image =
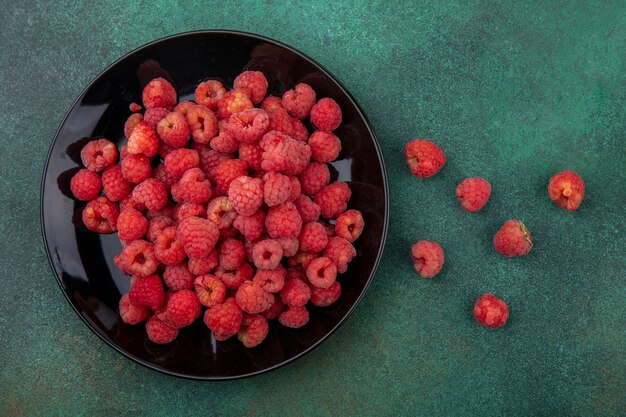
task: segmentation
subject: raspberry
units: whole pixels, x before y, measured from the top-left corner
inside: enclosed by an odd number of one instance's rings
[[[196,104],[192,101],[185,101],[178,104],[174,107],[173,111],[176,112],[185,117],[189,109],[190,108]],[[204,104],[202,103],[197,103],[200,104]]]
[[[149,157],[151,157],[157,154],[159,145],[159,140],[156,131],[149,124],[144,121],[140,121],[133,130],[129,139],[128,138],[127,150],[129,154],[143,154]]]
[[[192,217],[198,217],[202,218],[206,217],[206,208],[201,204],[190,202],[184,202],[186,203],[176,205],[174,212],[174,219],[179,223],[183,221],[184,219]]]
[[[581,177],[576,173],[572,171],[564,171],[554,175],[549,181],[548,190],[548,194],[551,200],[561,207],[567,210],[576,210],[580,205],[584,197],[585,191],[585,186]]]
[[[163,304],[165,299],[165,295],[161,279],[158,275],[152,274],[134,279],[130,287],[129,294],[129,299],[132,304],[139,307],[145,307],[155,311],[159,309]]]
[[[267,320],[263,315],[245,315],[238,333],[238,338],[246,348],[252,348],[260,344],[264,340],[268,333],[269,327]]]
[[[144,88],[142,94],[142,98],[144,106],[147,109],[158,107],[167,107],[167,108],[175,106],[177,101],[176,92],[171,83],[162,78],[154,78]]]
[[[190,272],[195,275],[200,275],[207,274],[213,271],[218,264],[219,260],[218,250],[212,250],[207,257],[194,259],[190,258],[188,261],[188,267]]]
[[[304,195],[300,195],[294,203],[302,219],[302,221],[306,223],[319,220],[320,215],[321,211],[321,207],[317,204],[313,202],[310,198]]]
[[[286,201],[291,196],[291,181],[289,177],[275,172],[268,172],[263,177],[263,196],[265,204],[271,207],[281,204]]]
[[[70,187],[75,198],[82,201],[89,201],[98,197],[102,187],[102,181],[100,175],[96,172],[85,169],[81,169],[71,178]]]
[[[230,227],[237,214],[227,197],[217,197],[210,201],[206,209],[206,215],[207,219],[214,223],[219,229],[224,229]]]
[[[255,266],[260,269],[273,269],[277,268],[283,256],[283,249],[279,242],[271,239],[267,239],[259,242],[254,245],[252,251],[252,255]]]
[[[293,307],[305,306],[311,297],[311,289],[304,280],[297,278],[289,278],[285,283],[280,293],[282,301],[286,304]]]
[[[227,270],[237,270],[245,261],[245,250],[242,242],[233,238],[229,238],[222,242],[219,247],[219,263],[221,267]]]
[[[364,226],[364,220],[359,210],[348,210],[337,217],[335,225],[335,229],[336,235],[345,239],[349,242],[354,242],[362,233]]]
[[[263,234],[264,230],[265,218],[265,213],[261,210],[259,210],[250,216],[243,216],[239,215],[233,220],[233,225],[249,242],[258,238]]]
[[[292,202],[292,203],[296,200],[298,199],[301,194],[302,191],[300,182],[298,178],[294,176],[290,176],[291,186],[291,193],[287,201]]]
[[[189,271],[187,264],[185,262],[175,265],[166,266],[163,273],[163,279],[168,289],[174,291],[178,291],[186,289],[193,289],[195,276]]]
[[[214,182],[217,168],[222,161],[234,159],[232,155],[222,153],[215,151],[208,146],[193,142],[192,145],[192,149],[198,151],[200,158],[200,167],[207,176],[210,181]]]
[[[290,267],[295,267],[300,266],[304,269],[306,269],[312,261],[320,256],[320,254],[316,254],[303,252],[300,251],[291,257],[287,261],[287,265]]]
[[[326,307],[332,304],[338,300],[341,294],[341,284],[336,280],[330,287],[326,288],[321,288],[313,286],[310,287],[311,291],[311,300],[312,304],[318,307]]]
[[[337,274],[337,267],[328,257],[320,257],[311,261],[306,270],[306,274],[309,281],[314,286],[322,288],[328,288],[335,282]]]
[[[157,210],[148,210],[145,215],[145,216],[149,221],[157,217],[168,217],[173,219],[175,210],[174,206],[169,200],[161,209]]]
[[[240,215],[247,216],[254,214],[259,209],[263,202],[263,184],[261,180],[243,175],[233,180],[230,184],[228,191],[228,198],[234,208]]]
[[[325,163],[333,161],[337,158],[341,150],[341,143],[338,137],[331,133],[318,130],[312,134],[308,140],[308,143],[311,149],[311,153],[312,157],[316,162]]]
[[[238,150],[239,146],[239,141],[227,130],[225,130],[220,132],[217,136],[212,139],[209,144],[212,149],[216,151],[229,154],[233,153]]]
[[[144,121],[151,127],[156,130],[159,123],[170,111],[169,108],[157,107],[155,108],[147,109],[144,115]]]
[[[310,196],[314,196],[324,187],[330,183],[330,172],[327,165],[323,163],[313,162],[308,165],[300,175],[300,182],[303,191]]]
[[[198,168],[191,168],[184,172],[180,180],[172,186],[171,192],[173,200],[179,203],[190,202],[198,204],[202,204],[207,202],[210,200],[212,193],[211,186],[203,171]]]
[[[187,122],[186,117],[176,112],[170,112],[157,124],[157,132],[162,141],[168,146],[172,148],[181,148],[186,144],[190,136],[190,130]]]
[[[145,205],[150,210],[159,210],[164,207],[168,200],[167,190],[163,183],[153,178],[149,178],[136,186],[132,193],[132,198],[136,201]]]
[[[255,109],[248,109],[230,116],[228,124],[228,131],[238,140],[243,143],[257,143],[267,130],[269,123],[269,118],[267,114],[264,110],[253,108]]]
[[[129,106],[129,110],[134,113],[139,112],[144,108],[140,105],[134,102],[132,102]]]
[[[308,117],[312,108],[316,101],[316,96],[315,91],[307,84],[301,83],[296,85],[294,89],[285,92],[282,97],[282,106],[290,115],[298,119],[304,119]]]
[[[533,247],[532,238],[529,231],[521,221],[517,220],[507,220],[495,235],[493,241],[495,250],[499,253],[507,257],[522,256],[528,254]]]
[[[302,220],[294,204],[289,202],[287,202],[280,205],[272,207],[269,209],[266,217],[265,224],[269,236],[273,238],[294,238],[299,235],[302,227]]]
[[[122,210],[126,208],[134,208],[140,211],[142,211],[146,209],[145,205],[142,203],[140,203],[133,199],[132,194],[119,201],[119,209]]]
[[[157,269],[159,265],[159,261],[154,254],[154,245],[147,241],[139,239],[131,242],[124,248],[120,254],[114,258],[114,261],[123,273],[139,277],[143,277],[154,273]]]
[[[244,162],[234,159],[231,159],[220,162],[215,173],[215,180],[217,189],[224,193],[228,192],[231,182],[238,177],[247,175],[247,168]]]
[[[274,295],[264,290],[256,284],[246,280],[238,289],[235,296],[236,302],[243,311],[250,314],[257,314],[269,308],[274,301]]]
[[[424,278],[432,278],[438,274],[442,268],[445,258],[443,248],[438,244],[439,243],[421,240],[416,242],[411,248],[413,262],[416,271]]]
[[[197,276],[193,282],[196,295],[200,303],[205,306],[210,307],[220,304],[224,301],[226,294],[226,287],[223,282],[213,275],[209,274]]]
[[[278,317],[283,311],[285,307],[285,305],[281,299],[280,297],[275,297],[275,301],[274,302],[268,309],[261,313],[266,319],[270,320],[278,318]]]
[[[289,307],[279,315],[278,319],[280,323],[284,326],[292,328],[299,328],[303,326],[308,323],[309,319],[309,315],[308,310],[303,306],[298,307]]]
[[[404,153],[406,162],[411,172],[415,177],[422,178],[430,177],[436,174],[442,167],[446,161],[445,155],[441,149],[431,141],[416,139],[406,144]]]
[[[281,291],[285,283],[286,274],[286,270],[279,264],[277,268],[273,269],[258,269],[253,279],[254,283],[264,290],[271,293],[275,293]]]
[[[269,123],[266,131],[276,131],[292,137],[294,128],[293,125],[293,120],[286,111],[282,108],[278,108],[268,112]]]
[[[118,155],[117,149],[113,143],[106,139],[100,139],[96,140],[93,140],[87,143],[81,150],[81,159],[83,164],[88,170],[96,172],[101,171],[107,167],[112,165],[117,161]]]
[[[280,244],[283,249],[283,257],[289,257],[294,256],[298,252],[299,246],[299,240],[296,238],[280,238],[276,239]]]
[[[216,275],[220,274],[219,279],[225,284],[226,288],[234,290],[238,289],[244,282],[249,281],[252,277],[254,273],[252,268],[249,264],[245,263],[234,272],[230,271],[228,272],[219,268],[216,271]]]
[[[239,159],[245,163],[246,165],[255,170],[261,170],[261,165],[263,158],[263,151],[261,147],[256,144],[251,144],[241,143],[239,147]]]
[[[129,139],[132,133],[132,132],[138,123],[144,120],[143,115],[139,114],[140,113],[137,113],[130,115],[126,121],[124,127],[124,134],[127,139]]]
[[[340,237],[330,237],[328,244],[324,250],[323,256],[329,258],[337,267],[338,274],[346,272],[349,263],[356,255],[356,251],[350,242]]]
[[[191,258],[202,258],[208,256],[215,246],[219,237],[219,231],[215,224],[205,219],[192,217],[184,220],[178,225],[177,234],[182,243],[186,253]]]
[[[164,264],[169,266],[176,265],[183,261],[186,257],[185,251],[181,242],[177,237],[176,227],[165,227],[160,234],[156,238],[154,245],[155,256]]]
[[[137,324],[147,319],[151,315],[150,310],[144,307],[139,306],[135,306],[130,303],[130,299],[128,293],[125,293],[121,298],[119,302],[119,310],[122,321],[125,323],[133,325]]]
[[[172,226],[174,224],[174,220],[171,218],[163,216],[159,216],[161,217],[156,217],[150,220],[147,233],[147,237],[151,242],[155,241],[157,236],[162,232],[164,228]]]
[[[309,133],[306,127],[302,121],[297,119],[292,119],[293,132],[292,133],[292,138],[300,142],[307,142],[309,137]]]
[[[331,98],[322,98],[310,109],[310,119],[313,124],[318,127],[319,130],[330,132],[338,128],[342,120],[342,114],[341,109],[337,103]]]
[[[217,340],[225,340],[237,333],[243,319],[243,312],[233,298],[229,298],[222,304],[216,305],[210,308],[205,312],[203,320],[207,327],[212,330]]]
[[[324,226],[318,222],[310,222],[303,225],[302,230],[298,238],[299,242],[299,250],[310,253],[317,253],[323,251],[328,243],[328,237]]]
[[[508,307],[504,301],[496,297],[492,294],[484,294],[477,299],[473,312],[476,320],[485,327],[496,328],[503,326],[507,321],[509,313]]]
[[[155,316],[152,316],[147,320],[146,325],[146,332],[149,339],[153,342],[159,344],[167,344],[175,340],[178,335],[179,330],[166,324]]]
[[[195,100],[198,104],[202,105],[212,110],[216,110],[219,101],[223,98],[226,93],[226,89],[224,87],[222,83],[216,80],[209,80],[199,84],[194,92]]]
[[[178,179],[181,178],[184,172],[189,169],[198,167],[200,161],[199,154],[196,150],[181,148],[183,149],[178,149],[171,152],[164,158],[164,163],[167,173]]]
[[[194,105],[189,108],[186,115],[186,119],[194,141],[203,144],[208,144],[212,138],[216,136],[218,131],[217,118],[213,112],[213,111],[206,107],[201,105]]]
[[[347,184],[342,182],[335,182],[328,185],[321,189],[314,197],[314,202],[320,206],[321,210],[321,215],[322,217],[331,219],[336,217],[347,209],[347,202],[350,198],[352,193]]]
[[[245,71],[237,76],[234,81],[234,88],[237,89],[247,90],[249,93],[251,102],[255,105],[261,103],[267,92],[268,86],[268,81],[262,72],[258,71]]]
[[[101,196],[87,203],[82,213],[82,221],[89,230],[99,233],[111,233],[116,231],[116,224],[119,213],[119,209],[117,205],[105,197]]]
[[[185,289],[173,293],[167,302],[167,304],[164,315],[165,317],[164,322],[174,328],[180,328],[188,326],[200,316],[202,309],[202,307],[194,291]]]
[[[102,172],[102,186],[104,194],[112,201],[119,201],[130,195],[133,185],[125,179],[122,172],[122,165],[114,165],[107,168]]]
[[[129,242],[139,239],[145,235],[148,229],[149,223],[147,219],[137,210],[133,208],[126,208],[120,212],[116,223],[119,237],[121,240]]]
[[[131,183],[137,184],[142,182],[149,178],[152,171],[150,158],[141,154],[128,154],[121,160],[121,172],[124,178]]]
[[[217,114],[220,119],[228,119],[233,114],[238,113],[244,110],[253,108],[253,105],[246,91],[242,89],[237,89],[235,88],[224,95],[224,96],[218,103]]]
[[[261,108],[267,112],[269,112],[275,109],[279,108],[283,108],[282,105],[282,101],[280,97],[273,96],[269,96],[265,98],[261,104]]]
[[[489,182],[481,178],[477,177],[475,178],[466,178],[456,187],[456,195],[462,207],[469,212],[475,212],[481,209],[487,202],[491,193],[491,186]]]

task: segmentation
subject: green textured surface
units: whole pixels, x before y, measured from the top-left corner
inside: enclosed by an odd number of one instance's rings
[[[365,2],[337,5],[236,3],[231,5],[170,5],[166,1],[124,4],[115,7],[75,5],[82,2],[0,2],[0,251],[2,258],[0,269],[0,415],[209,415],[230,416],[305,415],[574,416],[626,414],[624,344],[625,203],[626,7],[623,2],[474,2],[470,5],[453,2]],[[39,227],[39,186],[46,153],[61,118],[83,87],[108,64],[132,49],[157,38],[184,30],[222,28],[255,32],[287,43],[317,59],[345,84],[366,111],[381,142],[389,172],[392,209],[388,243],[382,264],[365,300],[344,326],[317,350],[285,368],[251,379],[222,383],[198,383],[165,376],[136,365],[107,347],[76,317],[59,290],[45,257]],[[403,143],[418,136],[433,139],[445,149],[449,161],[439,175],[424,181],[411,177],[402,159]],[[525,258],[506,259],[495,254],[489,241],[501,223],[508,218],[522,218],[534,236],[535,249]],[[586,181],[588,194],[576,213],[564,212],[548,200],[545,187],[552,173],[565,169],[577,170]],[[438,240],[448,255],[442,274],[431,282],[415,277],[408,248],[417,239]],[[494,292],[508,302],[512,315],[506,327],[492,332],[475,324],[470,312],[474,299],[483,292]],[[460,210],[453,189],[463,177],[480,175],[492,181],[493,197],[484,210],[472,216]]]

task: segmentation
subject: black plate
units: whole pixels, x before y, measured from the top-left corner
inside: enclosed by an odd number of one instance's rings
[[[372,279],[382,255],[388,222],[388,190],[383,158],[374,134],[363,113],[345,88],[317,63],[303,54],[281,43],[255,35],[228,31],[200,31],[176,35],[153,42],[126,55],[107,68],[90,83],[66,114],[50,149],[42,183],[42,228],[48,256],[56,278],[67,299],[84,322],[111,347],[140,364],[168,374],[196,379],[220,380],[249,376],[276,368],[301,356],[322,342],[344,322],[363,296]],[[332,170],[335,179],[349,182],[353,193],[349,206],[362,211],[366,224],[365,231],[356,244],[358,255],[341,279],[343,290],[340,300],[327,309],[311,309],[311,322],[297,331],[272,322],[267,339],[259,347],[247,349],[235,339],[216,343],[201,320],[182,331],[175,342],[166,346],[155,345],[146,338],[144,325],[132,326],[123,323],[117,313],[119,297],[129,289],[129,278],[121,273],[112,260],[122,250],[117,235],[100,235],[88,231],[81,225],[80,214],[84,204],[73,200],[69,191],[69,179],[78,170],[80,149],[90,138],[103,136],[119,144],[124,141],[123,125],[130,113],[128,107],[131,102],[141,102],[142,87],[152,78],[162,76],[172,81],[182,99],[190,99],[198,82],[207,78],[218,78],[230,86],[237,74],[246,69],[262,70],[269,81],[269,91],[277,96],[300,82],[310,83],[320,97],[333,97],[343,109],[343,123],[336,133],[342,140],[343,150]]]

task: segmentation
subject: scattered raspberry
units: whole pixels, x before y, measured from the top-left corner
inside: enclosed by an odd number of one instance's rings
[[[286,111],[282,108],[278,108],[268,112],[269,123],[267,129],[268,132],[272,131],[276,131],[282,133],[291,137],[293,134],[293,120]]]
[[[186,289],[193,289],[195,276],[189,271],[188,265],[184,262],[176,265],[166,266],[163,273],[163,279],[167,288],[173,291],[178,291]]]
[[[244,162],[249,168],[256,170],[261,170],[261,164],[263,160],[263,151],[261,147],[256,144],[251,144],[241,143],[239,147],[239,156],[240,160]]]
[[[299,240],[296,238],[280,238],[276,239],[280,244],[283,249],[283,257],[289,257],[293,256],[298,252],[299,248]]]
[[[162,141],[168,146],[172,148],[181,148],[188,142],[190,135],[190,129],[186,117],[177,112],[170,112],[162,119],[160,121],[157,126],[157,132]]]
[[[531,250],[533,246],[532,239],[529,231],[521,221],[517,220],[507,220],[496,234],[493,240],[495,250],[499,253],[507,257],[522,256],[528,254]]]
[[[275,293],[281,291],[285,283],[286,274],[286,270],[279,264],[277,268],[273,269],[258,269],[253,279],[254,283],[264,290],[271,293]]]
[[[202,204],[206,203],[210,200],[212,193],[211,185],[209,181],[202,170],[198,168],[192,168],[185,171],[180,180],[172,186],[171,192],[173,200],[179,203],[190,202],[198,204]]]
[[[142,115],[138,113],[133,113],[135,114],[130,115],[128,119],[126,121],[124,127],[124,134],[127,139],[129,139],[134,129],[139,122],[143,121],[143,115]]]
[[[320,257],[311,261],[306,270],[307,277],[312,285],[322,288],[328,288],[335,282],[337,274],[337,267],[328,257]]]
[[[70,187],[75,198],[82,201],[89,201],[98,197],[102,188],[102,181],[100,175],[96,172],[85,169],[81,169],[71,178]]]
[[[213,275],[207,274],[196,277],[193,284],[194,286],[196,295],[200,303],[205,306],[210,307],[220,304],[224,301],[226,294],[226,287],[223,282]]]
[[[259,242],[254,245],[252,251],[252,255],[255,266],[260,269],[273,269],[277,268],[283,256],[283,249],[278,241],[271,239],[267,239]]]
[[[280,297],[274,297],[275,299],[273,304],[266,310],[261,313],[266,319],[270,320],[278,318],[278,317],[283,311],[285,307],[285,305],[281,299]]]
[[[124,241],[130,242],[139,239],[145,235],[148,229],[149,223],[147,219],[137,210],[133,208],[126,208],[120,212],[117,221],[117,227],[119,238]]]
[[[166,171],[175,178],[181,178],[184,172],[189,169],[198,167],[200,159],[198,152],[192,149],[184,149],[178,149],[171,152],[165,157],[164,163]]]
[[[237,216],[237,213],[228,198],[223,196],[214,198],[207,206],[207,219],[214,223],[220,230],[225,229],[230,227]]]
[[[299,236],[302,226],[302,220],[294,204],[289,202],[288,202],[272,207],[269,209],[266,217],[265,224],[269,236],[273,238],[294,238]]]
[[[114,165],[105,169],[102,173],[102,186],[104,194],[112,201],[119,201],[129,196],[132,190],[132,184],[124,178],[121,165]]]
[[[584,197],[585,191],[585,185],[581,177],[576,173],[572,171],[564,171],[554,175],[549,181],[548,190],[548,194],[551,200],[561,207],[567,210],[576,210],[580,205]]]
[[[128,154],[121,160],[121,172],[124,178],[129,182],[134,184],[138,184],[144,181],[150,177],[152,171],[151,164],[151,159],[142,154]]]
[[[356,255],[356,251],[350,242],[340,237],[335,236],[330,238],[328,244],[324,250],[323,256],[329,258],[337,267],[337,271],[341,274],[347,271],[348,264]]]
[[[281,204],[289,198],[291,194],[291,181],[289,177],[275,172],[267,172],[263,177],[263,197],[265,204],[271,207]]]
[[[245,71],[237,76],[234,81],[234,89],[248,90],[251,102],[255,105],[261,103],[267,92],[268,82],[263,73],[259,71]]]
[[[235,270],[244,264],[246,256],[245,255],[245,251],[243,243],[239,240],[233,238],[229,238],[222,242],[219,247],[219,263],[221,267],[227,270]]]
[[[310,222],[303,225],[301,232],[298,238],[299,242],[299,250],[310,253],[317,253],[323,251],[328,243],[328,237],[324,226],[318,222]]]
[[[188,326],[199,317],[202,311],[202,306],[198,300],[194,291],[186,289],[173,293],[167,302],[167,304],[164,315],[165,317],[164,322],[174,328],[180,328]]]
[[[129,106],[129,110],[134,113],[140,112],[143,108],[142,106],[134,102],[132,102]]]
[[[231,154],[238,150],[240,143],[229,131],[226,130],[221,132],[215,137],[210,141],[209,145],[213,150],[227,154]]]
[[[342,182],[335,182],[328,185],[321,189],[314,197],[314,202],[320,206],[321,210],[321,215],[322,217],[331,219],[336,217],[347,209],[347,202],[350,198],[352,193],[347,184]]]
[[[416,271],[424,278],[432,278],[438,274],[443,266],[445,257],[443,249],[438,243],[421,240],[414,244],[411,249],[414,266]]]
[[[210,308],[205,312],[203,320],[209,329],[213,331],[214,335],[217,340],[225,340],[237,333],[241,325],[243,318],[243,312],[233,298],[229,298],[222,304],[216,305]]]
[[[269,124],[269,118],[267,114],[264,110],[253,108],[255,109],[248,109],[230,116],[228,124],[228,130],[239,142],[253,144],[258,142],[265,133]]]
[[[235,296],[236,302],[243,311],[250,314],[256,314],[265,310],[271,306],[274,301],[274,295],[264,290],[253,282],[247,281],[240,286]]]
[[[359,210],[348,210],[337,217],[335,225],[335,229],[336,235],[345,239],[349,242],[354,242],[362,233],[364,226],[364,220]]]
[[[182,243],[186,253],[191,258],[202,258],[208,256],[215,246],[219,237],[219,231],[216,225],[208,220],[195,217],[191,217],[183,220],[178,226],[177,233],[179,238]]]
[[[224,96],[226,94],[226,90],[221,82],[214,80],[209,80],[199,84],[194,92],[195,100],[198,104],[202,105],[212,110],[216,110],[219,102]]]
[[[136,201],[145,205],[150,210],[159,210],[164,207],[168,200],[167,190],[163,183],[153,178],[149,178],[136,186],[132,193],[132,198]]]
[[[119,302],[119,310],[121,318],[123,322],[128,324],[133,325],[137,324],[145,320],[150,317],[151,313],[149,309],[141,306],[135,306],[130,303],[130,299],[128,293],[125,293],[121,298]]]
[[[300,142],[307,142],[309,137],[309,133],[306,127],[302,121],[297,119],[292,119],[292,123],[293,129],[292,138]]]
[[[163,304],[165,299],[165,295],[161,279],[157,274],[147,275],[148,276],[137,277],[132,283],[129,292],[129,299],[132,304],[139,307],[145,307],[155,311],[159,309]]]
[[[107,167],[113,165],[117,161],[118,155],[117,149],[113,143],[106,139],[99,139],[97,140],[93,140],[87,143],[81,150],[81,160],[86,169],[96,172],[101,171]]]
[[[162,321],[157,318],[156,316],[152,316],[147,320],[146,325],[146,332],[149,339],[153,342],[159,344],[167,344],[175,340],[178,335],[179,330],[168,325]]]
[[[165,118],[170,111],[168,108],[157,107],[155,108],[147,109],[144,115],[144,121],[152,128],[156,130],[158,125],[163,118]]]
[[[215,180],[217,189],[224,193],[228,192],[231,182],[238,177],[247,175],[247,168],[244,162],[234,159],[221,161],[218,165],[215,174]]]
[[[235,88],[224,95],[224,96],[218,103],[217,114],[220,119],[228,119],[233,114],[238,113],[247,109],[252,109],[253,105],[246,91],[242,89],[237,89]]]
[[[159,139],[155,130],[149,124],[144,121],[140,121],[134,128],[129,139],[128,138],[127,150],[129,154],[143,154],[149,157],[151,157],[157,154],[159,145]]]
[[[322,98],[311,108],[310,115],[310,119],[313,124],[318,127],[319,130],[330,132],[338,128],[342,120],[342,113],[338,104],[332,98]]]
[[[316,101],[316,96],[315,91],[307,84],[301,83],[296,85],[294,89],[286,91],[283,95],[282,100],[282,105],[287,112],[292,116],[298,119],[304,119],[308,117],[312,108]]]
[[[259,210],[250,216],[246,216],[238,215],[234,220],[232,224],[249,242],[258,238],[262,235],[264,231],[265,217],[265,212]]]
[[[321,207],[317,204],[313,202],[310,198],[304,195],[300,195],[294,203],[302,219],[302,221],[306,223],[319,220],[320,215],[321,211]]]
[[[292,328],[299,328],[303,326],[308,323],[309,319],[309,314],[307,309],[303,306],[299,307],[287,307],[287,309],[281,313],[278,319],[280,323],[284,326]]]
[[[330,172],[327,165],[323,163],[313,162],[308,165],[300,175],[300,182],[303,191],[310,196],[314,196],[324,187],[330,183]]]
[[[496,328],[503,326],[507,321],[509,313],[508,307],[504,301],[496,297],[492,294],[484,294],[477,299],[474,309],[474,315],[477,321],[485,327]]]
[[[230,184],[228,191],[228,198],[239,215],[248,216],[253,214],[259,209],[263,202],[263,184],[261,180],[243,175],[233,180]]]
[[[261,108],[267,112],[269,113],[271,111],[278,108],[282,108],[282,101],[280,97],[273,96],[269,96],[265,98],[261,104]]]
[[[341,143],[338,137],[331,133],[318,130],[311,135],[308,141],[310,147],[313,160],[321,163],[325,163],[333,161],[337,158],[341,150]]]
[[[216,277],[219,273],[219,279],[225,284],[226,288],[233,290],[238,289],[244,282],[249,281],[252,277],[254,273],[252,268],[249,264],[245,263],[234,272],[223,270],[218,267],[218,270],[216,270]]]
[[[188,110],[193,106],[197,104],[192,101],[185,101],[178,104],[174,107],[173,111],[178,113],[184,117],[186,117]],[[200,104],[204,104],[202,103],[197,103]]]
[[[119,209],[117,205],[105,197],[102,196],[88,202],[82,212],[82,221],[89,230],[99,233],[111,233],[116,231],[116,224],[119,213]]]
[[[187,122],[194,141],[203,144],[208,144],[212,138],[216,136],[218,131],[217,118],[213,112],[213,111],[206,107],[201,105],[194,105],[189,108],[186,115]]]
[[[406,144],[404,153],[406,162],[411,172],[415,177],[422,178],[430,177],[436,174],[442,167],[446,161],[445,155],[441,149],[431,141],[416,139]]]
[[[154,245],[155,257],[165,265],[171,266],[172,265],[176,265],[180,263],[187,257],[181,241],[177,237],[176,227],[165,227],[162,231],[156,238]]]
[[[311,297],[311,289],[305,281],[299,278],[289,278],[285,283],[280,293],[282,301],[286,304],[293,307],[305,306]]]
[[[330,287],[326,288],[321,288],[313,286],[310,287],[311,291],[311,300],[312,304],[318,307],[326,307],[332,304],[338,300],[341,294],[341,284],[336,280]]]
[[[177,101],[177,96],[174,87],[166,80],[162,78],[154,78],[143,88],[142,98],[144,106],[147,109],[158,107],[163,107],[170,108],[176,105]]]
[[[189,271],[195,275],[200,275],[207,274],[213,271],[217,266],[219,262],[219,256],[217,250],[212,250],[207,257],[194,259],[190,258],[188,262]]]
[[[491,193],[491,186],[489,182],[481,178],[477,177],[475,178],[466,178],[456,187],[456,195],[462,207],[469,212],[475,212],[481,209],[487,202]]]
[[[246,348],[252,348],[260,344],[264,340],[268,333],[269,329],[269,325],[266,318],[261,315],[245,315],[238,333],[238,338]]]

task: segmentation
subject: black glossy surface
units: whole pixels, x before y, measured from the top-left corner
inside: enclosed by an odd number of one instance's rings
[[[387,229],[388,201],[385,169],[381,153],[373,133],[358,106],[342,86],[315,62],[295,50],[271,40],[243,33],[203,31],[181,34],[154,42],[130,53],[102,72],[83,92],[62,122],[49,154],[42,187],[42,224],[47,251],[56,277],[68,300],[82,319],[106,342],[126,356],[156,370],[179,376],[201,379],[223,379],[247,376],[269,370],[289,362],[310,350],[332,333],[349,315],[367,289],[381,256]],[[141,101],[142,86],[157,75],[172,80],[182,100],[192,98],[196,83],[207,78],[217,78],[230,85],[237,74],[246,69],[262,70],[269,81],[271,94],[279,94],[300,82],[309,83],[321,97],[333,97],[343,109],[343,125],[335,132],[342,140],[343,150],[331,171],[335,179],[349,182],[353,193],[349,206],[361,210],[366,222],[365,231],[356,244],[358,256],[340,279],[343,289],[342,298],[330,308],[311,308],[311,322],[299,330],[287,329],[273,322],[266,340],[255,349],[246,349],[236,339],[217,343],[201,321],[182,331],[175,342],[165,347],[148,342],[143,325],[129,326],[120,321],[117,310],[120,295],[128,290],[129,278],[121,273],[113,263],[113,257],[120,252],[121,246],[116,235],[100,235],[87,231],[80,223],[80,212],[84,204],[70,199],[69,180],[78,167],[80,149],[91,137],[104,136],[120,145],[124,140],[123,125],[129,114],[128,104]]]

